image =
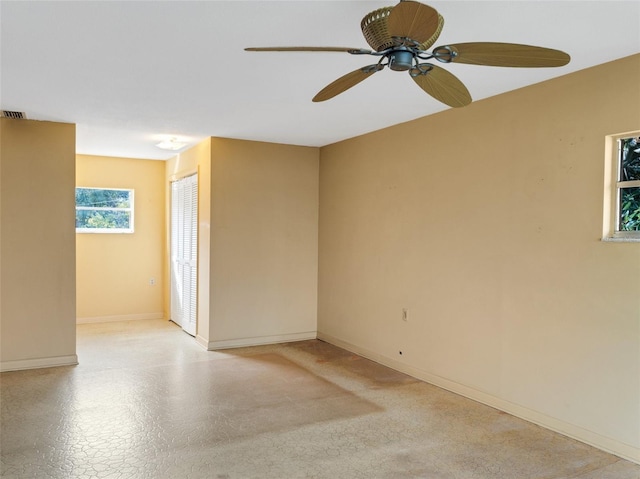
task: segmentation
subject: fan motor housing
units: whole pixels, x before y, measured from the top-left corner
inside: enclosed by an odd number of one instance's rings
[[[391,52],[388,56],[389,60],[389,69],[396,71],[406,71],[410,69],[413,65],[413,61],[414,55],[411,51],[405,50]]]

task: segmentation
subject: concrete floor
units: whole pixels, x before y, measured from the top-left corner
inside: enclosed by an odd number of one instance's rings
[[[182,479],[315,478],[544,479],[640,479],[640,466],[417,380],[317,340],[206,353],[187,335],[167,320],[79,325],[78,335],[79,366],[4,373],[1,377],[1,477],[6,478],[124,478]]]

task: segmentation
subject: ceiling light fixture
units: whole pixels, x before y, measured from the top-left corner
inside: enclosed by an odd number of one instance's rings
[[[172,151],[176,151],[182,149],[188,144],[184,142],[180,142],[175,138],[168,138],[155,145],[159,148]]]

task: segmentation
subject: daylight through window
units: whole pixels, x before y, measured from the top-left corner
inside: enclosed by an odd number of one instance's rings
[[[640,135],[628,138],[623,138],[618,140],[618,180],[617,184],[618,192],[618,199],[617,204],[618,208],[616,232],[640,232]]]
[[[75,194],[76,204],[76,232],[85,233],[134,233],[134,190],[128,189],[111,189],[78,187]]]

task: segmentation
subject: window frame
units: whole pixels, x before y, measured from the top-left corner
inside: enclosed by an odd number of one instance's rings
[[[103,234],[133,234],[135,230],[135,191],[131,188],[120,188],[77,186],[74,191],[81,189],[115,191],[127,191],[129,194],[129,202],[130,206],[128,208],[106,207],[100,207],[78,206],[77,202],[75,207],[76,215],[78,211],[96,210],[94,211],[117,211],[129,213],[129,228],[88,228],[76,227],[76,233]]]
[[[621,189],[640,187],[640,180],[620,181],[621,175],[622,160],[620,152],[620,140],[636,137],[640,137],[640,130],[607,136],[605,142],[605,191],[604,204],[603,241],[636,242],[640,242],[640,231],[622,231],[619,229],[620,225],[620,201]]]

